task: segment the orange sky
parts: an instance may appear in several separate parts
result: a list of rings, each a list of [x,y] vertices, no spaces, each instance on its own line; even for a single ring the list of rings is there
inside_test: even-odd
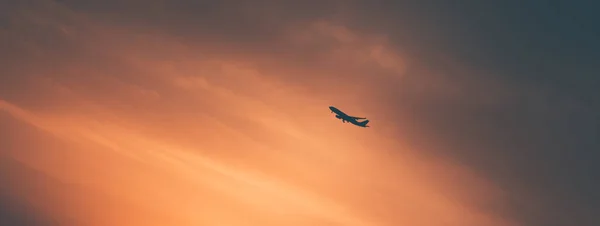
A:
[[[361,85],[362,80],[401,81],[412,60],[404,53],[390,50],[384,34],[362,33],[328,20],[318,19],[288,26],[277,38],[270,50],[210,39],[183,40],[164,31],[130,25],[114,24],[55,5],[30,13],[16,14],[14,22],[45,29],[67,43],[77,46],[75,50],[44,49],[22,36],[26,31],[15,29],[2,31],[17,46],[43,56],[54,54],[52,59],[41,57],[15,62],[23,76],[18,85],[26,88],[0,100],[0,110],[10,116],[1,119],[20,121],[19,127],[34,127],[41,132],[12,135],[26,140],[29,146],[16,142],[12,151],[3,152],[2,158],[10,158],[53,179],[22,178],[11,189],[14,194],[24,197],[34,206],[64,225],[106,226],[199,225],[239,226],[320,225],[377,226],[397,225],[426,226],[511,226],[515,224],[489,210],[488,206],[503,205],[503,193],[491,183],[468,169],[448,160],[424,155],[397,139],[398,134],[410,133],[410,115],[404,114],[394,119],[407,125],[403,128],[396,128],[382,120],[389,113],[384,100],[378,101],[375,84]],[[340,123],[327,109],[332,104],[353,115],[370,117],[372,127],[364,129]]]

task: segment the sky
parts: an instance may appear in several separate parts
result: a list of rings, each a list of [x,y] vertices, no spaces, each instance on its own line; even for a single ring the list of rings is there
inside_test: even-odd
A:
[[[600,157],[600,113],[598,66],[600,32],[594,22],[599,20],[591,1],[503,1],[499,2],[463,1],[459,4],[446,1],[322,0],[289,1],[119,0],[94,1],[86,0],[0,1],[0,221],[3,225],[130,226],[188,225],[267,226],[283,225],[348,226],[535,226],[600,225],[599,165],[594,161]],[[371,128],[355,127],[336,119],[327,107],[332,105],[351,115],[369,118]]]

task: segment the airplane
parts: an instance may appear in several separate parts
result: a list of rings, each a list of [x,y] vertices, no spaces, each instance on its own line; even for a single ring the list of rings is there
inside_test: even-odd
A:
[[[367,119],[365,118],[350,116],[338,109],[332,106],[328,107],[331,111],[331,113],[335,113],[336,114],[335,117],[342,120],[343,123],[348,122],[349,122],[360,127],[370,127],[367,125],[369,122],[369,120],[367,120],[360,122],[356,120],[363,119]]]

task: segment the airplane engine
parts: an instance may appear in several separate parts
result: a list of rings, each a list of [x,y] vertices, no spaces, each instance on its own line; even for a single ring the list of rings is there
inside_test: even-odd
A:
[[[338,115],[334,116],[339,119],[342,119],[342,122],[346,123],[345,122],[347,121],[343,119],[342,118],[342,117]]]

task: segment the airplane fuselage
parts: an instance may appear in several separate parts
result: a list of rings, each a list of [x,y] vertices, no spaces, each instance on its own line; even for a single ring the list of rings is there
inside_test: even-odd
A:
[[[340,110],[332,106],[331,106],[328,108],[332,111],[331,112],[336,114],[335,118],[341,119],[343,123],[348,122],[361,127],[369,127],[366,125],[368,122],[368,120],[362,122],[358,122],[357,119],[365,119],[363,118],[353,117],[348,115]]]

